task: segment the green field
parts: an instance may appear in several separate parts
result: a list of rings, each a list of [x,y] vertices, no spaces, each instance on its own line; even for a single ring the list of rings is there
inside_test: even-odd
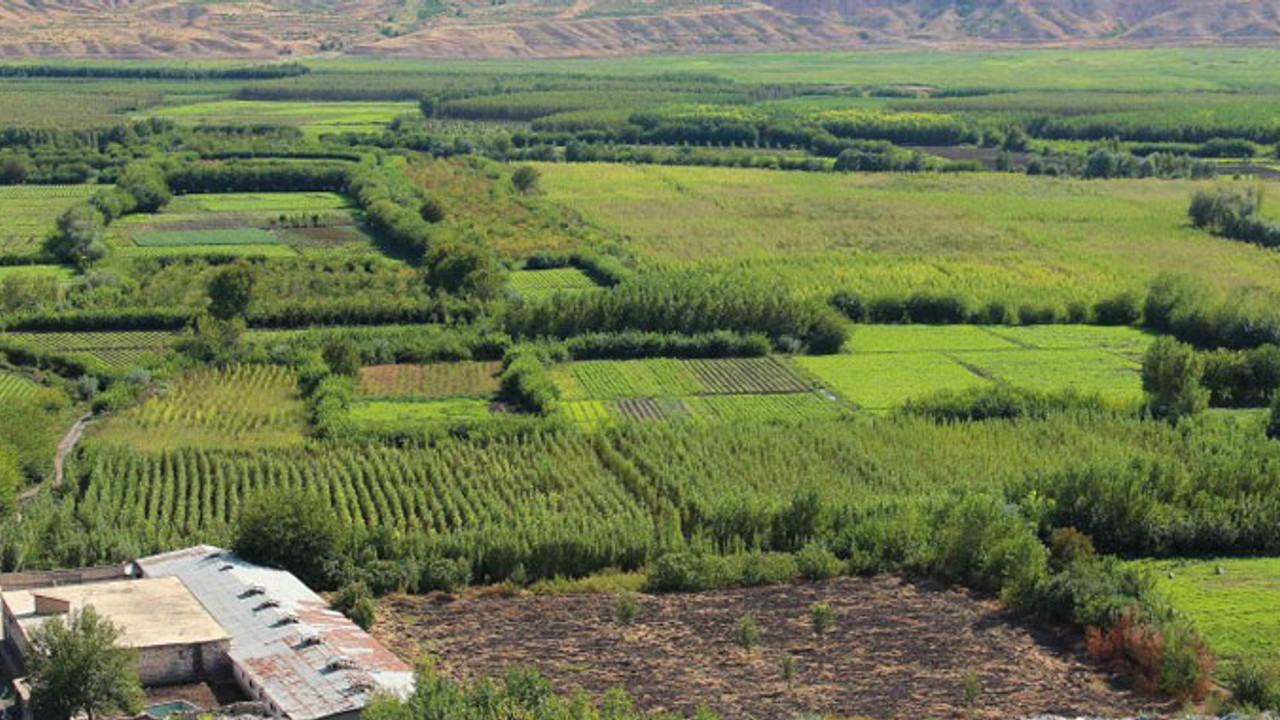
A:
[[[272,124],[298,126],[309,136],[318,136],[328,133],[355,132],[379,132],[398,116],[411,116],[419,114],[416,103],[400,102],[325,102],[321,103],[220,100],[159,108],[148,111],[147,116],[165,118],[190,125],[241,125]]]
[[[1226,660],[1254,660],[1269,663],[1280,657],[1280,613],[1275,612],[1280,599],[1280,558],[1254,558],[1199,561],[1146,561],[1142,564],[1151,569],[1163,589],[1178,608],[1188,614],[1203,632],[1214,654]]]
[[[1097,393],[1119,403],[1141,400],[1140,357],[1153,337],[1135,328],[1083,326],[884,326],[868,325],[855,327],[844,355],[792,358],[795,363],[847,400],[865,409],[882,410],[944,390],[961,390],[998,383],[1041,391],[1076,390],[1085,393]]]
[[[1160,271],[1188,272],[1219,288],[1280,287],[1280,254],[1242,243],[1221,240],[1192,229],[1185,219],[1187,200],[1201,184],[1187,181],[1088,181],[991,174],[939,175],[858,174],[833,175],[710,168],[603,165],[544,165],[545,192],[618,237],[648,271],[697,266],[764,277],[807,294],[849,289],[873,296],[924,292],[957,293],[977,303],[1010,298],[1060,305],[1073,301],[1087,302],[1125,290],[1139,291]]]
[[[65,210],[78,201],[85,199],[104,188],[100,186],[84,185],[62,186],[0,186],[0,255],[31,255],[40,251],[43,241],[54,228],[57,217]]]
[[[50,277],[60,281],[70,280],[76,274],[72,268],[52,265],[20,265],[18,266],[0,266],[0,281],[9,278],[23,278]]]
[[[1125,49],[1082,52],[1074,50],[926,51],[790,52],[763,54],[716,54],[538,61],[543,72],[648,75],[671,72],[708,73],[744,82],[771,83],[896,84],[911,83],[953,88],[997,88],[1009,90],[1187,91],[1279,90],[1274,50],[1261,48],[1173,48],[1165,49]],[[464,70],[497,74],[519,72],[527,67],[527,61],[439,62],[343,59],[323,62],[322,66],[360,72],[373,72],[400,69]]]
[[[557,268],[542,270],[527,270],[512,272],[509,277],[509,287],[513,292],[522,297],[533,299],[549,296],[559,292],[582,291],[599,287],[589,276],[575,268]]]
[[[132,236],[135,245],[145,248],[164,248],[177,247],[267,245],[274,244],[274,237],[267,231],[256,229],[210,229],[208,230],[187,230],[135,232]]]
[[[371,242],[358,221],[359,211],[348,196],[327,192],[281,192],[277,193],[215,193],[178,196],[158,214],[129,215],[111,227],[108,235],[122,254],[130,256],[186,256],[208,254],[262,257],[322,256],[371,249]]]
[[[409,427],[456,423],[481,423],[491,418],[489,400],[457,398],[414,402],[364,401],[353,404],[348,417],[358,427],[365,429],[402,429]]]

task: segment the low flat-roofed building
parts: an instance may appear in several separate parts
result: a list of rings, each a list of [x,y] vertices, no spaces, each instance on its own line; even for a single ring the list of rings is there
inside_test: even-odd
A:
[[[229,656],[235,679],[252,699],[265,703],[273,714],[296,720],[315,720],[354,717],[376,692],[406,695],[413,689],[414,677],[411,668],[325,601],[290,573],[249,564],[216,547],[200,546],[137,560],[137,566],[146,578],[178,578],[231,636]]]
[[[32,632],[53,617],[59,617],[91,607],[101,616],[111,621],[120,633],[120,645],[138,650],[139,674],[144,685],[166,685],[188,683],[230,672],[227,660],[231,637],[178,578],[146,578],[0,592],[3,608],[4,637],[16,652],[10,654],[20,658],[27,653]]]

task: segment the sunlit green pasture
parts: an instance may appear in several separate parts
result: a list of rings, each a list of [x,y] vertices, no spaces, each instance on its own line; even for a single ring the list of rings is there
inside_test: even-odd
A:
[[[848,401],[869,410],[883,410],[944,390],[959,390],[1000,384],[1042,391],[1072,390],[1099,395],[1121,404],[1141,400],[1140,357],[1153,338],[1139,329],[1123,327],[1061,326],[1010,327],[990,326],[859,325],[853,330],[844,355],[794,357],[791,361]]]
[[[409,426],[444,424],[460,422],[482,422],[491,418],[490,401],[476,398],[453,398],[418,402],[371,401],[355,403],[350,410],[349,419],[358,426],[365,429],[399,429]]]
[[[398,116],[419,114],[417,104],[405,102],[325,102],[319,103],[230,100],[219,100],[159,108],[149,111],[146,115],[165,118],[190,125],[249,125],[268,124],[297,126],[309,135],[344,132],[373,132],[381,130]]]
[[[1152,570],[1159,584],[1178,608],[1190,616],[1204,634],[1213,654],[1227,660],[1257,660],[1269,663],[1280,657],[1280,598],[1280,558],[1253,558],[1198,561],[1149,561],[1141,563]]]
[[[546,195],[581,213],[589,221],[616,235],[649,272],[689,266],[760,275],[816,295],[846,288],[870,295],[901,295],[908,291],[955,293],[976,302],[1019,300],[1060,306],[1073,301],[1089,302],[1125,290],[1139,291],[1160,271],[1188,272],[1222,288],[1261,287],[1280,289],[1280,253],[1211,236],[1191,228],[1185,216],[1189,197],[1203,184],[1189,181],[1091,181],[994,174],[930,175],[872,174],[835,175],[735,169],[584,164],[542,166]]]

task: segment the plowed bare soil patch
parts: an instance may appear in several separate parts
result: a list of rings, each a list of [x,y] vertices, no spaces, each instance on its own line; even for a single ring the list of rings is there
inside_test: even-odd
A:
[[[396,597],[383,604],[374,633],[408,661],[426,651],[436,658],[445,673],[460,680],[500,675],[506,667],[536,666],[563,690],[582,688],[597,694],[619,685],[633,695],[640,709],[691,714],[704,705],[726,718],[791,719],[805,713],[882,718],[1010,717],[1040,714],[1123,716],[1149,704],[1081,654],[1073,637],[1023,624],[991,600],[977,599],[964,592],[888,577],[682,595],[639,597],[640,615],[632,626],[614,619],[614,598],[607,595],[534,596],[510,598]],[[738,617],[753,614],[761,629],[761,644],[752,652],[741,650],[730,639]],[[822,641],[812,633],[808,609],[813,602],[827,602],[838,614],[836,628]],[[975,708],[966,706],[965,680],[973,672],[982,688]],[[787,653],[795,657],[797,673],[790,685],[783,679],[782,664]]]

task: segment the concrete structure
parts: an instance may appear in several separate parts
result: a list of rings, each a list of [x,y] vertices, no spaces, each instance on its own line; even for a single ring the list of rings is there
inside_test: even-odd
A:
[[[264,702],[273,714],[296,720],[316,720],[356,716],[376,691],[405,695],[412,691],[414,676],[410,668],[289,573],[248,564],[215,547],[201,546],[138,560],[136,565],[145,578],[179,578],[231,637],[229,657],[235,679],[250,698]]]
[[[20,658],[28,651],[30,634],[51,618],[63,616],[90,606],[98,613],[112,622],[120,632],[120,644],[139,651],[139,677],[145,685],[154,686],[189,683],[230,671],[226,664],[231,638],[177,578],[159,578],[62,586],[42,589],[2,592],[5,637]]]
[[[387,692],[404,696],[413,690],[413,670],[289,573],[248,564],[217,547],[200,546],[138,560],[105,579],[76,584],[74,574],[61,574],[53,583],[34,576],[22,584],[26,587],[2,592],[4,640],[0,648],[18,659],[27,651],[30,632],[49,618],[91,606],[120,629],[122,644],[139,649],[140,675],[145,686],[234,679],[248,697],[263,704],[273,715],[291,720],[344,720],[354,718],[376,692]]]

